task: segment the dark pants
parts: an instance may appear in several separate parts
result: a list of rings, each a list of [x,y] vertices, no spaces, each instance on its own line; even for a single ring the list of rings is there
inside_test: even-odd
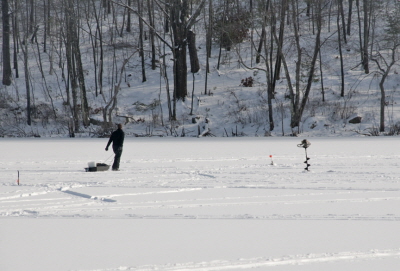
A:
[[[112,169],[115,170],[119,169],[120,160],[122,153],[123,150],[121,146],[113,146],[113,150],[115,154],[114,161],[113,166],[112,164]]]

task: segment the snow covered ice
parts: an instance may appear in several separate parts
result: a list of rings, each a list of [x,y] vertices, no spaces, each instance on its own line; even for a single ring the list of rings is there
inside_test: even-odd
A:
[[[111,153],[103,151],[107,139],[1,139],[2,154],[0,161],[0,271],[49,270],[277,270],[349,270],[356,271],[396,270],[400,265],[400,192],[399,137],[381,138],[309,138],[312,145],[307,149],[311,171],[304,171],[304,150],[296,146],[303,138],[131,138],[127,137],[122,156],[120,171],[88,172],[84,170],[89,161],[104,162]],[[16,183],[20,171],[20,186]],[[271,154],[274,162],[271,166]]]

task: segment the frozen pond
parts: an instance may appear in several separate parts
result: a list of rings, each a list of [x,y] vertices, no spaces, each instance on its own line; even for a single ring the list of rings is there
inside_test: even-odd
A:
[[[112,163],[112,151],[104,151],[108,139],[0,139],[1,154],[0,162],[0,270],[12,271],[39,270],[217,270],[350,270],[357,271],[396,270],[400,264],[400,139],[396,137],[364,138],[308,138],[312,145],[307,149],[311,171],[304,171],[305,150],[296,146],[304,138],[263,138],[126,138],[119,171],[85,172],[85,168],[90,161]]]

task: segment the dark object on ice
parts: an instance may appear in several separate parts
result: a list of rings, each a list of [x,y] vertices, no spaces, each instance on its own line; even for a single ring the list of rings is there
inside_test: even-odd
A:
[[[110,166],[106,164],[102,163],[96,163],[96,166],[95,166],[91,163],[89,163],[89,167],[84,169],[87,171],[85,172],[93,172],[102,171],[106,171],[108,170]]]
[[[307,148],[312,144],[307,140],[305,139],[303,140],[302,140],[300,144],[297,145],[298,147],[302,147],[306,149]]]
[[[308,159],[309,161],[310,159],[307,155],[307,149],[311,144],[308,140],[304,139],[305,140],[302,140],[300,144],[296,145],[299,147],[303,147],[305,149],[306,161],[303,162],[307,165],[306,166],[305,170],[309,171],[309,166],[312,166],[308,163]]]
[[[349,119],[349,123],[353,124],[357,124],[361,123],[362,117],[358,116],[356,117],[355,117],[350,120]]]
[[[97,170],[98,171],[106,171],[108,170],[110,166],[106,164],[102,163],[98,163],[96,164]]]

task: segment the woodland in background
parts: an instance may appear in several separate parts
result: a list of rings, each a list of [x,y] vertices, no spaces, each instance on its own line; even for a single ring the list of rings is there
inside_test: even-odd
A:
[[[352,63],[355,69],[361,67],[366,74],[374,73],[379,80],[380,96],[380,113],[379,132],[385,132],[385,109],[387,105],[385,83],[388,76],[399,62],[400,30],[400,1],[394,0],[153,0],[2,0],[2,56],[1,60],[3,89],[13,92],[17,98],[13,100],[3,92],[0,98],[0,108],[7,109],[20,120],[31,126],[33,119],[45,119],[63,123],[71,135],[92,124],[91,114],[95,111],[103,116],[102,126],[111,123],[115,115],[121,83],[130,75],[125,70],[134,67],[140,73],[141,81],[146,82],[148,73],[157,71],[162,78],[168,101],[168,121],[176,121],[176,102],[191,97],[187,82],[188,74],[196,75],[201,65],[205,66],[204,94],[208,94],[207,75],[210,71],[210,57],[213,50],[219,51],[216,69],[219,70],[224,51],[232,51],[242,67],[265,73],[269,130],[273,131],[275,127],[273,111],[277,82],[282,78],[286,78],[290,108],[290,128],[298,128],[313,87],[320,91],[324,103],[324,70],[321,55],[327,50],[336,49],[340,60],[340,96],[346,96],[344,62]],[[90,108],[91,101],[87,94],[87,80],[93,80],[95,97],[101,98],[104,106],[100,108]],[[350,34],[357,45],[357,53],[353,59],[344,58]],[[251,47],[251,57],[243,58],[240,45],[248,41]],[[206,48],[206,59],[198,59],[199,40]],[[41,84],[32,84],[32,71],[39,72]],[[46,100],[39,104],[33,99],[38,92],[42,92]],[[252,78],[243,78],[242,85],[252,87]],[[16,81],[24,82],[24,88],[16,87]],[[19,102],[22,96],[27,99],[24,107]],[[63,110],[57,110],[60,99]],[[173,88],[168,87],[173,81]]]

